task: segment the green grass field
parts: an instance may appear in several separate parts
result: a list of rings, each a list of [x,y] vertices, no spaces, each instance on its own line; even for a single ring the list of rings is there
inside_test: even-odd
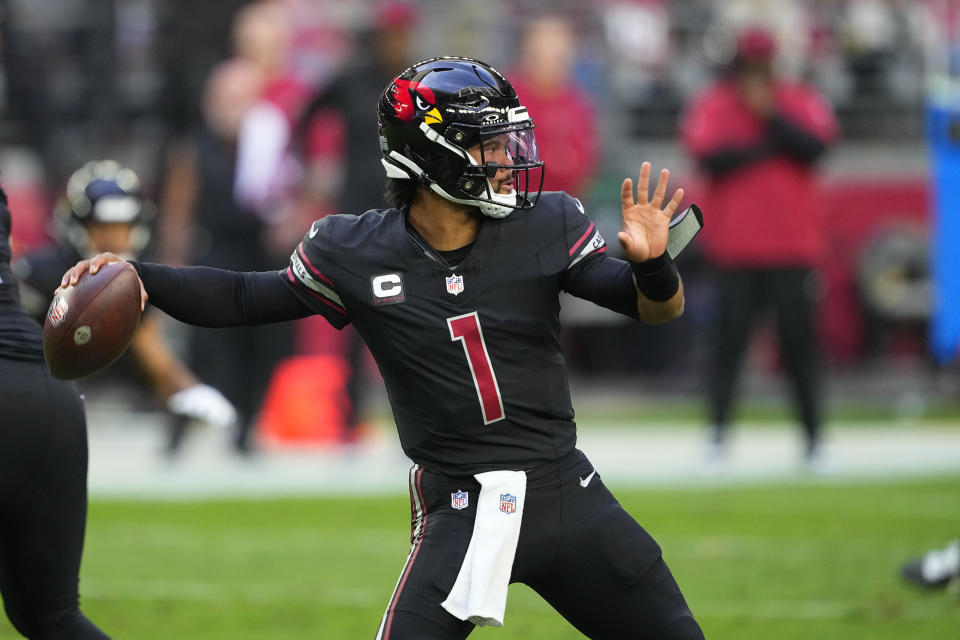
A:
[[[146,640],[180,638],[251,640],[372,638],[407,553],[409,509],[404,496],[373,498],[333,498],[179,503],[94,501],[91,505],[81,587],[85,611],[115,638]],[[627,509],[657,538],[709,639],[856,639],[955,638],[960,627],[960,598],[956,593],[919,591],[901,581],[897,570],[904,559],[960,534],[960,476],[932,480],[867,483],[814,482],[770,487],[616,491]],[[565,640],[582,637],[524,586],[512,586],[505,629],[480,629],[470,637]],[[0,639],[18,638],[6,621],[1,621]]]

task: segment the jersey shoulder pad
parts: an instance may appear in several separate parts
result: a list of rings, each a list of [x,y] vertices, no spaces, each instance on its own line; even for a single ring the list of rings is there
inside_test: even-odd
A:
[[[538,224],[550,224],[550,220],[559,225],[562,220],[568,227],[572,223],[576,223],[578,218],[585,218],[585,209],[580,200],[563,191],[544,192],[534,208],[521,213],[536,219]]]
[[[334,253],[349,252],[359,246],[363,246],[382,224],[387,210],[372,210],[360,215],[338,214],[330,215],[315,221],[304,237],[303,241],[304,245],[321,248],[325,251]]]

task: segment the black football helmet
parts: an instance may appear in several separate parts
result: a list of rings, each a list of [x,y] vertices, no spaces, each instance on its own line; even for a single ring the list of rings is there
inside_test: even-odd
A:
[[[141,181],[134,171],[113,160],[100,160],[88,162],[74,172],[67,181],[66,192],[56,205],[54,218],[57,234],[73,244],[83,257],[94,251],[90,246],[87,230],[93,224],[126,224],[132,226],[130,253],[135,257],[145,247],[150,237],[149,224],[154,212],[153,206],[141,199]]]
[[[381,96],[378,107],[382,161],[388,177],[417,180],[422,186],[453,202],[478,207],[486,215],[501,219],[515,210],[534,206],[542,188],[544,164],[540,159],[533,131],[534,124],[510,83],[495,69],[478,60],[461,57],[437,57],[414,64],[390,82]],[[509,194],[497,193],[489,181],[502,169],[512,171],[515,185]],[[491,140],[497,140],[501,162],[492,161],[484,152]],[[467,150],[474,147],[481,149],[479,163]]]

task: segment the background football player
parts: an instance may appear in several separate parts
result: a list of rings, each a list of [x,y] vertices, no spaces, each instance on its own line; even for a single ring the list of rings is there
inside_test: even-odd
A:
[[[139,179],[135,172],[111,160],[88,162],[72,174],[54,213],[56,244],[21,257],[13,267],[21,283],[24,306],[41,324],[64,270],[80,259],[105,251],[131,259],[138,256],[147,244],[150,234],[148,224],[153,213],[152,206],[141,199]],[[149,312],[144,315],[131,343],[129,356],[88,382],[80,383],[87,387],[92,384],[126,378],[131,367],[137,371],[173,416],[165,449],[171,454],[177,451],[191,421],[200,421],[224,428],[232,427],[236,420],[236,412],[232,404],[216,389],[200,382],[168,345],[159,316]]]

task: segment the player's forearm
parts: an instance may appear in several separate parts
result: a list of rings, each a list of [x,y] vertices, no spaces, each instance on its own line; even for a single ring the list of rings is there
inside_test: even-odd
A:
[[[642,321],[649,324],[658,324],[670,321],[680,316],[684,308],[683,286],[676,266],[669,254],[665,252],[658,257],[639,263],[630,263],[637,292],[637,307],[639,316]]]
[[[629,262],[603,254],[599,254],[583,261],[565,273],[561,286],[566,291],[575,296],[592,302],[600,306],[633,318],[638,319],[637,295]]]
[[[682,280],[676,292],[670,299],[663,301],[651,300],[638,291],[637,306],[640,320],[647,324],[662,324],[680,317],[683,313],[685,306],[685,301]]]
[[[282,280],[278,272],[237,272],[205,267],[174,267],[133,261],[149,297],[149,302],[172,317],[188,324],[205,327],[224,327],[263,324],[297,319],[308,316],[312,313],[293,293]]]

